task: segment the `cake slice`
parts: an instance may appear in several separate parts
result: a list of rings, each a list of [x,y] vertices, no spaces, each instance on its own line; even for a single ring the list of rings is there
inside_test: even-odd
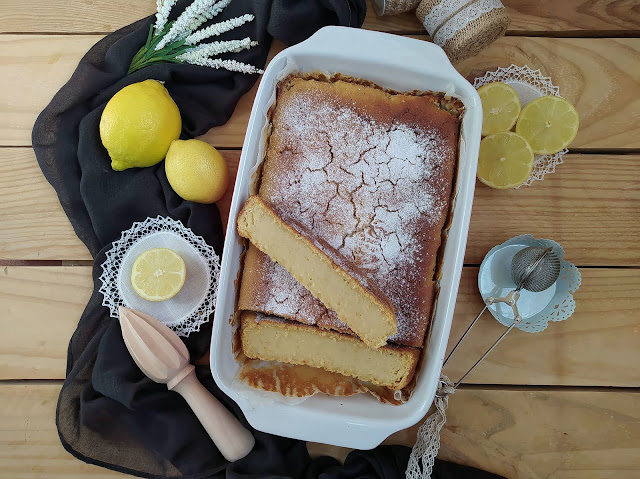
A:
[[[335,312],[327,309],[321,301],[316,298],[294,278],[288,271],[278,264],[273,262],[269,257],[250,243],[245,255],[238,304],[238,309],[251,311],[317,326],[322,329],[332,329],[346,334],[355,335],[348,326],[339,320]]]
[[[241,316],[241,340],[244,354],[250,358],[268,361],[273,360],[293,364],[311,366],[353,377],[396,390],[402,389],[410,382],[420,356],[420,349],[400,346],[387,346],[379,348],[371,348],[355,337],[346,335],[272,317],[244,311]]]
[[[375,348],[385,345],[389,337],[397,333],[397,324],[393,307],[386,296],[357,271],[332,248],[327,244],[316,244],[301,232],[301,228],[287,223],[263,200],[257,196],[250,196],[239,215],[237,223],[239,235],[247,238],[260,250],[291,273],[294,278],[330,309],[368,345]]]

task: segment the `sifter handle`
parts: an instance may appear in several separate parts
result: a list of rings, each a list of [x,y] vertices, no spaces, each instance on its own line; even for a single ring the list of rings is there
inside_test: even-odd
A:
[[[519,314],[517,307],[517,302],[520,296],[520,291],[517,289],[508,293],[508,296],[496,298],[487,296],[485,305],[481,312],[476,317],[456,344],[444,362],[443,368],[484,312],[485,312],[489,305],[499,302],[505,303],[512,308],[514,316],[514,321],[508,328],[493,344],[479,360],[453,385],[454,391],[462,382],[489,354],[506,336],[514,327],[522,321],[522,318]]]
[[[485,311],[486,311],[489,305],[485,304],[484,308],[480,312],[469,326],[462,336],[458,341],[445,360],[443,364],[442,368],[443,370],[449,360],[464,340]]]
[[[224,457],[231,462],[235,461],[244,457],[251,451],[255,443],[254,437],[238,420],[229,410],[225,407],[200,383],[195,374],[195,370],[193,368],[184,378],[174,385],[168,385],[170,389],[176,391],[184,398]]]

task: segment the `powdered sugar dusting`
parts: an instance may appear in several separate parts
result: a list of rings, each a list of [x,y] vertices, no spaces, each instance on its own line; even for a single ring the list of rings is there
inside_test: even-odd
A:
[[[260,254],[261,268],[264,272],[262,280],[264,286],[254,300],[258,303],[264,312],[277,315],[302,322],[306,324],[316,324],[327,329],[333,329],[345,332],[349,331],[348,326],[338,319],[334,311],[329,310],[305,288],[285,269],[280,265],[269,260],[266,255]]]
[[[297,221],[365,271],[389,298],[396,308],[399,332],[392,340],[410,344],[424,320],[423,313],[432,300],[414,292],[432,278],[425,278],[426,266],[434,260],[424,244],[439,240],[439,232],[432,227],[439,224],[446,213],[449,186],[435,172],[447,165],[456,152],[439,135],[438,130],[426,131],[413,125],[396,122],[383,124],[366,115],[355,105],[351,107],[337,106],[315,91],[306,91],[300,95],[290,97],[285,111],[278,111],[277,128],[288,133],[280,137],[287,139],[269,147],[277,148],[278,154],[296,157],[290,166],[274,175],[266,198],[277,208],[284,218]],[[299,308],[299,288],[310,294],[283,269],[276,265],[269,304],[274,307],[270,312],[292,317],[283,310]],[[311,315],[306,318],[314,323],[318,315]]]

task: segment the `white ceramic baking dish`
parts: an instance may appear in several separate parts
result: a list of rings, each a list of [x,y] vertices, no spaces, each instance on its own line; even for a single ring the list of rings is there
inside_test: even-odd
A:
[[[452,66],[442,49],[428,42],[377,32],[341,27],[325,27],[304,42],[284,50],[271,61],[262,78],[252,110],[242,151],[227,227],[211,344],[211,369],[217,385],[240,406],[250,424],[258,430],[282,436],[352,448],[367,449],[375,447],[391,434],[415,424],[426,414],[434,398],[446,348],[461,274],[473,198],[482,119],[481,102],[475,90]],[[279,402],[262,402],[250,401],[231,386],[239,368],[232,353],[232,327],[228,319],[233,315],[238,273],[242,248],[236,230],[237,215],[249,195],[252,169],[257,161],[266,120],[265,113],[279,77],[292,60],[301,72],[321,71],[342,74],[368,80],[384,87],[399,91],[426,90],[443,91],[462,99],[466,109],[461,128],[461,139],[452,222],[443,256],[439,293],[413,395],[408,402],[397,406],[382,404],[367,393],[344,398],[316,395],[296,405]]]

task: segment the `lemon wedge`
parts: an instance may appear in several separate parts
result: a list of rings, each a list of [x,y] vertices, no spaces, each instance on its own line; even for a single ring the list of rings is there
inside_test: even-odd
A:
[[[554,154],[565,148],[572,142],[576,135],[579,127],[579,116],[574,106],[564,98],[553,96],[543,96],[531,102],[523,108],[518,119],[515,132],[527,140],[536,154]]]
[[[481,99],[483,110],[483,116],[482,135],[484,136],[504,131],[510,131],[516,123],[521,110],[521,102],[517,93],[514,88],[507,84],[499,82],[494,82],[484,85],[478,89],[478,93]]]
[[[490,187],[500,189],[514,188],[525,182],[529,177],[533,168],[534,158],[533,150],[526,140],[521,136],[512,132],[502,132],[488,136],[481,141],[480,148],[477,174],[480,181]]]
[[[186,277],[186,269],[184,261],[175,251],[167,248],[153,248],[142,253],[135,261],[132,268],[131,279],[132,286],[138,295],[149,301],[163,301],[174,297],[184,285]]]

